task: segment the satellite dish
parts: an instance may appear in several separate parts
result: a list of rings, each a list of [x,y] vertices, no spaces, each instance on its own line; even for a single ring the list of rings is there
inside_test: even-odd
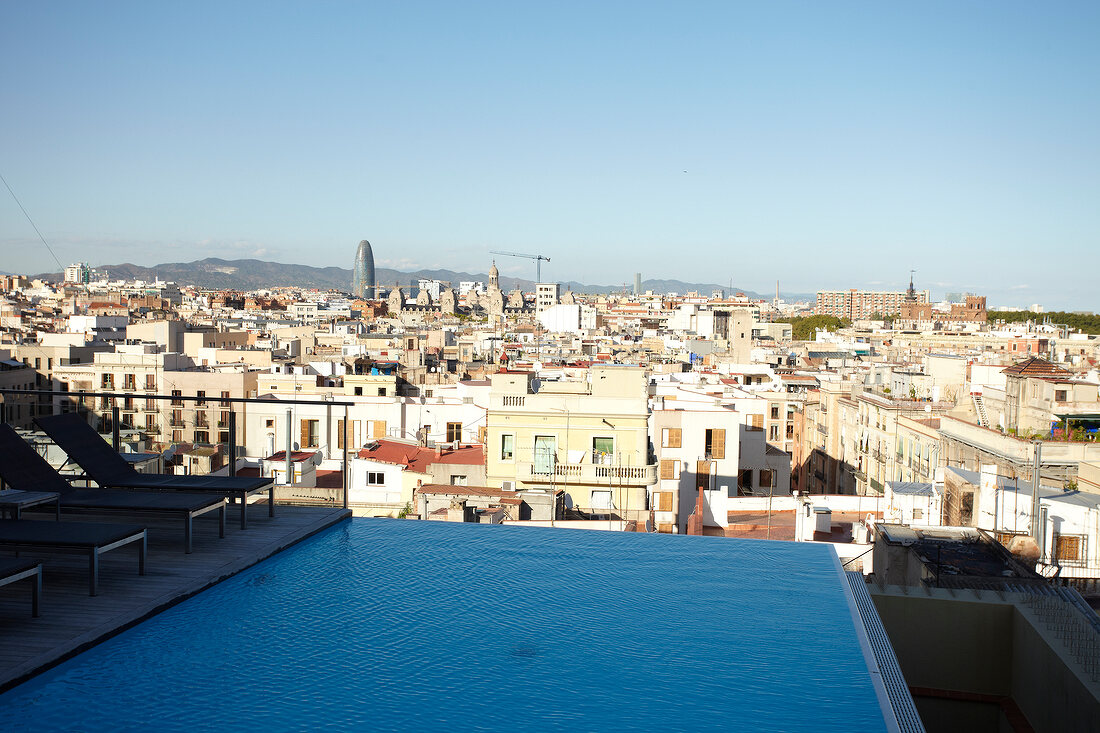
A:
[[[652,532],[654,531],[652,521],[647,519],[645,523],[645,528],[646,532]]]
[[[172,445],[160,455],[165,462],[171,461],[174,458],[177,451],[177,445]]]
[[[574,505],[573,499],[570,494],[566,493],[564,497],[564,504],[566,509],[572,509]]]

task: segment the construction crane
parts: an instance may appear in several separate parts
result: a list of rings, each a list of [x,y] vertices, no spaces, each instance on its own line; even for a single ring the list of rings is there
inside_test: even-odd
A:
[[[530,254],[505,251],[490,251],[493,254],[531,259],[536,260],[536,304],[538,299],[537,290],[538,284],[541,283],[541,261],[549,262],[551,258],[538,254]],[[542,330],[539,322],[536,318],[536,332],[537,347],[536,355],[541,364]]]
[[[541,283],[541,261],[549,262],[550,258],[537,253],[536,255],[506,251],[490,251],[491,254],[518,257],[536,260],[536,284]]]

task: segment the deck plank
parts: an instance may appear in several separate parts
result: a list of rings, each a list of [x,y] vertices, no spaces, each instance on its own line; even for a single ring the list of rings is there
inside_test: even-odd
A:
[[[123,520],[116,516],[98,518],[106,522],[128,522],[149,528],[149,542],[145,576],[138,575],[137,549],[125,546],[100,556],[99,596],[88,596],[87,558],[73,555],[22,553],[43,560],[44,573],[41,618],[30,617],[30,583],[15,583],[0,588],[0,692],[7,689],[178,602],[350,516],[345,509],[279,506],[273,519],[252,509],[247,530],[241,530],[231,509],[224,540],[219,538],[217,518],[203,516],[194,521],[194,553],[184,554],[181,522],[145,517]],[[24,521],[52,521],[45,516],[27,513]],[[96,517],[81,515],[76,521],[96,521]]]

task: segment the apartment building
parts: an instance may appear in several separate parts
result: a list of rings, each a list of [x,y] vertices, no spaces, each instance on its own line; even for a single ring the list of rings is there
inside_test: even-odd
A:
[[[690,517],[697,512],[704,527],[728,527],[727,499],[753,493],[753,476],[741,477],[739,469],[741,432],[754,429],[743,424],[744,415],[737,412],[732,405],[706,404],[675,400],[661,400],[664,406],[653,410],[651,419],[650,436],[659,467],[658,482],[651,487],[650,502],[657,531],[665,533],[687,533]],[[764,474],[762,481],[772,485],[775,476]]]
[[[1100,423],[1100,385],[1077,378],[1069,371],[1044,359],[1033,357],[1002,370],[1006,378],[1003,409],[1005,429],[1019,434],[1034,433],[1049,434],[1054,430],[1065,430],[1068,423],[1070,434],[1076,429],[1095,429]]]
[[[535,379],[530,372],[503,372],[492,374],[486,428],[488,486],[511,490],[538,490],[563,493],[565,506],[589,515],[616,515],[627,519],[643,515],[647,508],[647,488],[657,482],[656,465],[649,458],[647,379],[644,369],[632,367],[597,366],[583,372],[582,379],[553,381]]]
[[[875,314],[886,316],[896,316],[901,314],[903,305],[909,302],[930,303],[930,290],[914,291],[912,294],[906,291],[871,291],[850,289],[848,290],[828,290],[818,291],[814,313],[818,315],[827,315],[852,320],[869,319]]]

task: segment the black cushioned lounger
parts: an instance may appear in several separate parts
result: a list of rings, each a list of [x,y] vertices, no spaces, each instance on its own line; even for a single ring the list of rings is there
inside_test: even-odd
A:
[[[51,552],[86,555],[89,560],[89,594],[95,596],[98,592],[99,555],[109,551],[133,543],[137,545],[139,556],[139,575],[145,575],[145,562],[147,546],[147,535],[144,527],[129,525],[23,520],[0,520],[0,549],[31,552]]]
[[[39,417],[33,421],[100,487],[107,488],[171,490],[213,493],[238,500],[241,505],[241,528],[247,527],[247,497],[267,490],[269,497],[269,516],[274,516],[274,481],[270,478],[233,477],[225,476],[182,476],[163,474],[144,474],[136,472],[77,412]]]
[[[7,423],[0,426],[0,477],[12,488],[24,491],[47,491],[60,493],[60,509],[75,512],[168,515],[182,518],[184,523],[184,546],[186,554],[192,552],[193,518],[214,511],[219,511],[220,536],[225,537],[226,501],[224,497],[214,498],[207,494],[146,491],[125,491],[101,489],[75,489],[59,474]]]
[[[42,567],[40,561],[20,558],[0,558],[0,587],[26,579],[32,581],[32,617],[38,617],[42,585]]]

